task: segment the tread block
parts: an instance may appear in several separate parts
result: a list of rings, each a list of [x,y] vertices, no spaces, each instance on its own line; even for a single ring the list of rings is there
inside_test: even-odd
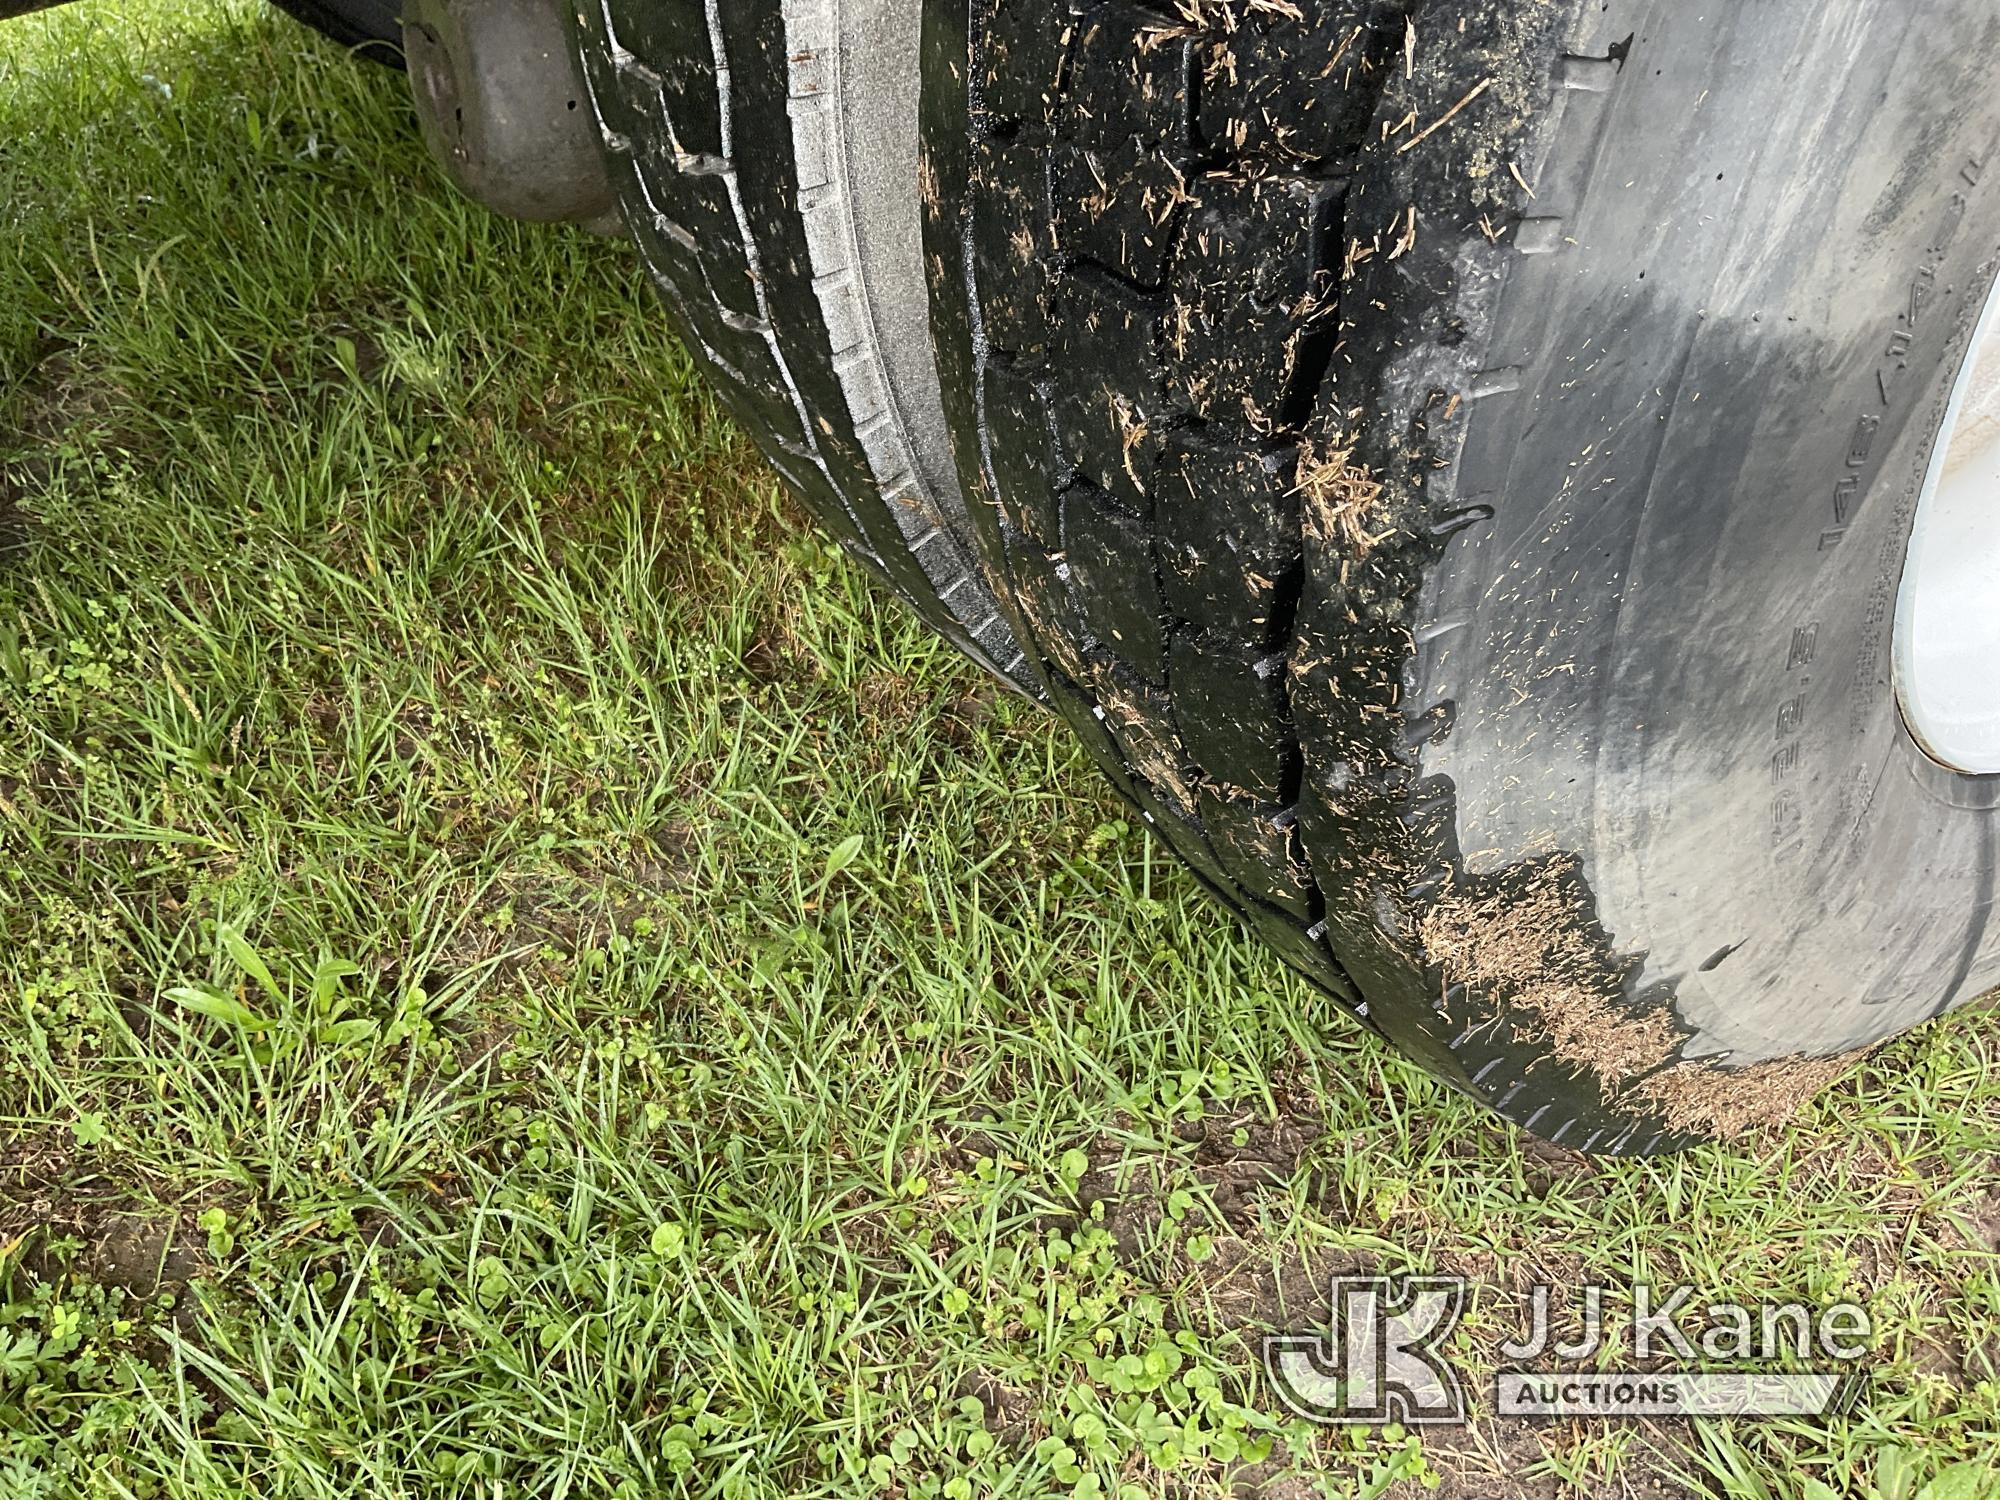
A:
[[[1050,365],[1050,404],[1067,459],[1091,482],[1129,508],[1142,511],[1148,505],[1146,476],[1156,467],[1160,433],[1157,416],[1163,405],[1158,393],[1163,374],[1156,345],[1157,319],[1153,305],[1125,289],[1108,287],[1100,277],[1071,273],[1060,277],[1054,300],[1057,332]]]
[[[1197,199],[1177,280],[1187,278],[1190,292],[1228,288],[1258,310],[1285,310],[1322,289],[1322,251],[1332,239],[1335,215],[1344,197],[1344,182],[1329,178],[1208,176],[1195,179],[1190,188]]]
[[[968,188],[971,222],[971,256],[986,336],[994,346],[1030,356],[1043,350],[1048,322],[1049,213],[1046,198],[1045,166],[1036,147],[980,142],[973,149]]]
[[[1194,818],[1200,776],[1174,726],[1171,703],[1166,694],[1116,663],[1096,669],[1087,679],[1107,727],[1133,780],[1146,786],[1182,820]]]
[[[686,290],[706,286],[706,269],[696,250],[683,239],[685,231],[663,217],[634,212],[629,217],[637,247],[662,291],[671,315],[700,350],[713,378],[730,393],[735,410],[744,421],[753,423],[780,441],[803,446],[797,410],[791,403],[786,375],[780,368],[768,341],[759,334],[748,334],[724,320],[727,315],[710,297]],[[640,169],[637,185],[643,197],[650,202],[649,169]]]
[[[1064,672],[1051,678],[1051,703],[1078,736],[1093,760],[1125,799],[1136,801],[1136,786],[1126,767],[1123,750],[1110,733],[1089,691]]]
[[[712,40],[704,0],[649,0],[645,3],[620,3],[606,7],[612,21],[614,44],[637,60],[656,81],[672,133],[683,154],[717,156],[722,155],[721,110]]]
[[[1057,464],[1044,398],[1030,379],[1014,370],[995,364],[987,367],[984,418],[992,438],[990,448],[997,487],[996,502],[1009,525],[1046,553],[1059,552],[1062,547],[1060,486],[1065,475]]]
[[[1180,209],[1189,200],[1181,172],[1166,158],[1134,141],[1097,150],[1064,145],[1053,152],[1054,231],[1058,250],[1065,255],[1094,261],[1141,285],[1157,286],[1162,280]]]
[[[724,378],[737,393],[739,413],[772,435],[773,441],[791,444],[802,454],[807,452],[797,410],[790,399],[784,373],[766,339],[733,334],[727,335],[709,325],[716,337],[704,337],[708,348],[731,365]],[[688,319],[699,331],[704,327],[693,300],[689,298]],[[704,309],[710,318],[714,319],[714,309]]]
[[[1308,355],[1308,329],[1331,323],[1333,281],[1321,268],[1334,236],[1334,217],[1344,196],[1341,183],[1319,179],[1206,177],[1192,185],[1200,201],[1191,211],[1169,286],[1173,299],[1165,340],[1173,362],[1172,393],[1206,419],[1248,421],[1252,427],[1268,431],[1278,423],[1294,374]]]
[[[1153,829],[1208,887],[1211,894],[1233,913],[1241,916],[1243,904],[1237,888],[1206,839],[1198,819],[1191,810],[1183,810],[1170,796],[1145,781],[1138,781],[1130,795]]]
[[[1361,146],[1379,96],[1384,47],[1400,41],[1401,28],[1394,16],[1379,30],[1375,20],[1382,7],[1373,0],[1318,0],[1298,14],[1254,13],[1235,31],[1197,46],[1194,62],[1201,82],[1198,124],[1203,141],[1213,149],[1280,160],[1317,161],[1348,156]]]
[[[636,245],[646,265],[670,288],[695,287],[704,287],[707,274],[692,238],[683,226],[662,211],[652,210],[631,213],[628,222]],[[657,201],[650,184],[651,168],[639,167],[638,174],[648,208]],[[715,321],[716,308],[708,299],[689,299],[701,302],[709,321]],[[690,315],[690,321],[704,322]]]
[[[1010,538],[1013,595],[1035,639],[1022,645],[1039,650],[1042,656],[1069,678],[1079,684],[1088,682],[1097,669],[1087,653],[1093,636],[1072,595],[1064,563],[1044,553],[1025,538]]]
[[[725,176],[716,171],[686,172],[649,155],[642,161],[651,197],[663,213],[692,239],[712,296],[727,311],[743,318],[759,317],[758,288]]]
[[[1074,22],[1075,35],[1064,95],[1067,105],[1058,122],[1062,135],[1084,144],[1111,145],[1136,138],[1185,151],[1191,146],[1191,67],[1193,43],[1185,26],[1162,14],[1123,3],[1106,4]]]
[[[1261,645],[1278,641],[1287,630],[1303,564],[1298,499],[1294,491],[1296,454],[1290,447],[1263,452],[1245,447],[1206,447],[1189,432],[1171,433],[1155,501],[1162,585],[1169,612],[1204,631]]]
[[[1287,963],[1325,989],[1371,1032],[1388,1039],[1379,1023],[1365,1010],[1357,1008],[1358,996],[1347,972],[1335,959],[1334,950],[1323,934],[1315,934],[1293,922],[1268,920],[1257,925],[1256,931]]]
[[[607,47],[585,45],[581,50],[581,62],[587,82],[600,106],[600,124],[625,138],[625,155],[645,145],[660,149],[669,136],[667,81],[652,69],[626,53]],[[671,149],[662,153],[672,159]]]
[[[976,0],[974,34],[983,36],[983,46],[977,66],[977,96],[988,117],[987,124],[1013,130],[1030,139],[1046,139],[1074,23],[1062,0]],[[986,14],[982,25],[977,17],[980,11]]]
[[[1176,721],[1188,753],[1209,777],[1267,803],[1283,800],[1296,757],[1287,702],[1286,661],[1282,654],[1250,659],[1238,643],[1180,631],[1169,645],[1169,670]]]
[[[1251,895],[1304,921],[1313,920],[1311,897],[1315,889],[1311,870],[1304,857],[1296,819],[1290,810],[1267,804],[1250,803],[1225,795],[1212,786],[1202,787],[1199,813],[1210,845],[1221,864]]]
[[[1019,651],[1011,629],[1004,617],[997,611],[972,627],[971,638],[975,645],[1004,671]]]
[[[1166,681],[1164,604],[1159,594],[1151,530],[1141,521],[1110,506],[1094,487],[1079,483],[1063,495],[1063,556],[1077,609],[1102,647],[1151,683]]]

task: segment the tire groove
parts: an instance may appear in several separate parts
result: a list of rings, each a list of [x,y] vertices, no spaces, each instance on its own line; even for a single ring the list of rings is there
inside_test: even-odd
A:
[[[839,121],[786,108],[801,66],[784,44],[787,24],[840,15],[842,0],[761,0],[739,7],[731,0],[599,0],[574,14],[589,104],[607,142],[628,224],[678,331],[780,474],[853,555],[959,648],[1003,677],[1019,650],[991,623],[994,608],[969,560],[938,523],[956,499],[918,493],[911,441],[879,425],[858,436],[873,403],[887,407],[894,388],[877,349],[880,332],[853,315],[868,311],[856,291],[804,271],[814,247],[803,235],[816,201],[839,218],[847,207],[820,186],[827,141],[813,133]],[[863,261],[851,251],[842,257],[847,287],[856,288]]]

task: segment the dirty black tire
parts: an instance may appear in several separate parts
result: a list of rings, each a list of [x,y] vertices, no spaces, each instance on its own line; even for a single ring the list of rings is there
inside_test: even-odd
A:
[[[1950,775],[1919,753],[1896,711],[1885,650],[1913,502],[2000,250],[2000,20],[1988,0],[1779,0],[1697,7],[1670,0],[1193,0],[952,0],[926,15],[924,139],[933,316],[951,423],[986,572],[1056,705],[1151,824],[1233,911],[1368,1026],[1514,1122],[1586,1151],[1649,1153],[1778,1118],[1876,1042],[2000,984],[2000,931],[1991,930],[2000,779]]]
[[[897,0],[608,0],[579,9],[580,46],[591,104],[603,129],[626,222],[684,340],[769,459],[833,535],[940,633],[1005,680],[1024,680],[1029,668],[973,563],[970,534],[946,435],[928,333],[916,203],[916,7]]]
[[[272,0],[277,7],[299,21],[360,56],[397,68],[403,67],[400,0]]]

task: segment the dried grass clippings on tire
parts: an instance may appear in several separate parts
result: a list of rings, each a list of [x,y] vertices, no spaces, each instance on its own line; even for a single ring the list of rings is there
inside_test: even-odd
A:
[[[1585,916],[1586,889],[1574,859],[1562,858],[1544,865],[1524,886],[1513,883],[1479,895],[1449,894],[1419,921],[1418,935],[1425,959],[1443,973],[1447,987],[1462,983],[1498,1010],[1517,1039],[1545,1046],[1556,1060],[1590,1071],[1610,1090],[1661,1065],[1684,1036],[1666,1005],[1636,1012],[1625,997],[1625,975]]]
[[[1247,19],[1257,16],[1271,17],[1302,23],[1306,20],[1305,12],[1295,0],[1177,0],[1176,10],[1190,28],[1199,31],[1235,32]]]
[[[1196,804],[1195,782],[1184,745],[1156,709],[1149,709],[1139,696],[1118,682],[1113,672],[1097,671],[1093,688],[1106,720],[1133,770],[1165,795],[1185,814],[1191,814]]]
[[[1398,529],[1385,512],[1385,483],[1355,459],[1355,445],[1350,441],[1336,440],[1322,447],[1309,441],[1301,446],[1295,491],[1302,502],[1302,523],[1307,536],[1316,544],[1344,548],[1358,561],[1395,535]]]
[[[1640,1082],[1632,1093],[1658,1110],[1667,1127],[1674,1132],[1691,1131],[1728,1139],[1756,1128],[1781,1124],[1792,1117],[1805,1103],[1852,1067],[1873,1048],[1863,1048],[1830,1057],[1769,1061],[1734,1069],[1704,1061],[1680,1063]]]

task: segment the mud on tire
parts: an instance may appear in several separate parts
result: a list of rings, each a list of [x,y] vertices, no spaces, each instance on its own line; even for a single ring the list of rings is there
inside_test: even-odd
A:
[[[1975,3],[1888,10],[1859,0],[1701,8],[1620,0],[1284,0],[975,0],[929,7],[925,38],[926,251],[948,414],[986,573],[1055,703],[1120,787],[1221,900],[1366,1025],[1514,1121],[1584,1150],[1646,1153],[1776,1118],[1845,1068],[1857,1050],[2000,982],[2000,944],[1989,936],[1997,789],[1919,765],[1886,692],[1881,579],[1899,571],[1909,500],[2000,246],[1997,20]],[[1872,930],[1852,912],[1860,882],[1893,892]]]

